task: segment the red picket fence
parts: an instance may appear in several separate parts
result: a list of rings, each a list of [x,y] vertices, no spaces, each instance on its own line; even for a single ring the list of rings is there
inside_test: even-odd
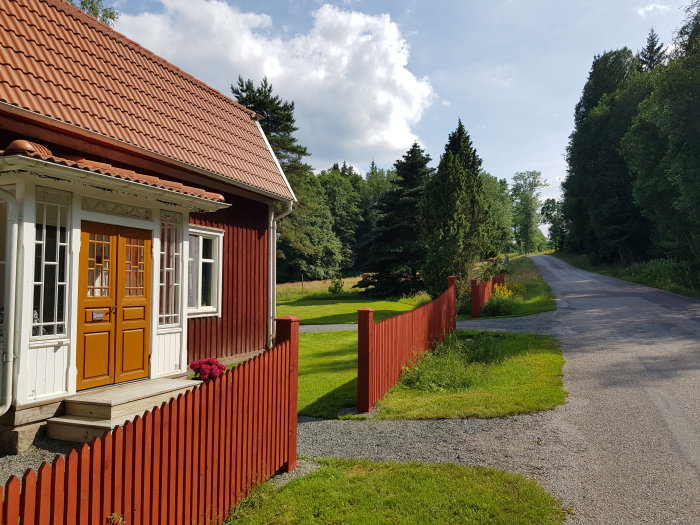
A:
[[[448,277],[448,289],[437,299],[412,311],[375,323],[373,319],[374,309],[358,309],[358,375],[357,408],[358,412],[366,412],[396,384],[404,367],[433,346],[435,342],[441,341],[456,328],[456,286],[454,277]]]
[[[28,469],[21,481],[13,475],[0,492],[0,524],[23,525],[89,525],[119,523],[134,525],[219,523],[226,518],[232,508],[258,484],[265,481],[278,470],[292,470],[296,464],[298,353],[298,318],[284,317],[277,319],[277,343],[275,347],[185,394],[111,431],[63,457],[58,455],[51,464],[44,462],[37,472]]]
[[[477,280],[471,280],[471,318],[478,318],[481,310],[491,297],[493,292],[493,288],[495,284],[505,284],[505,273],[500,273],[495,275],[492,279],[477,284]]]

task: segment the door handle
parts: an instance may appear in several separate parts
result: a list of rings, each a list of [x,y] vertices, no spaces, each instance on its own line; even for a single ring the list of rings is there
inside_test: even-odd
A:
[[[110,309],[110,311],[112,315],[116,314],[117,306],[118,305],[113,305]]]

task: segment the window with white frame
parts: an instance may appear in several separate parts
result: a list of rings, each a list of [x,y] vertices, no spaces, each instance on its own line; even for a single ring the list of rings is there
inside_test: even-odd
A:
[[[182,243],[181,239],[182,227],[182,218],[180,214],[162,211],[161,216],[160,251],[160,268],[159,323],[160,327],[175,326],[180,326],[181,285],[182,279],[181,271],[182,259]]]
[[[188,280],[188,312],[189,316],[204,315],[218,315],[220,311],[221,287],[222,276],[221,257],[223,246],[223,231],[190,226],[189,235]]]
[[[67,268],[69,245],[69,227],[70,193],[38,187],[36,191],[36,208],[33,292],[32,337],[66,336],[67,288]]]

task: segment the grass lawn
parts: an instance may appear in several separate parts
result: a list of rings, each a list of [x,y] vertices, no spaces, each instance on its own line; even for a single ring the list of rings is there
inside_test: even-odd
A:
[[[276,286],[277,301],[284,301],[291,300],[312,295],[323,296],[330,296],[328,289],[331,284],[331,280],[317,280],[313,281],[280,283]],[[358,277],[342,278],[343,284],[343,294],[354,293],[349,291],[361,279]]]
[[[400,381],[378,404],[381,409],[375,418],[385,419],[477,418],[500,417],[551,409],[565,402],[566,393],[563,389],[562,370],[564,361],[558,341],[554,337],[535,334],[462,331],[454,334],[444,343],[428,354],[412,369],[405,372]]]
[[[376,322],[416,308],[417,302],[411,298],[404,298],[393,300],[386,300],[361,297],[352,298],[339,298],[327,299],[305,298],[292,300],[278,303],[277,308],[277,316],[293,315],[301,318],[301,324],[348,324],[357,323],[357,310],[361,308],[371,308],[375,309],[374,318]]]
[[[511,317],[522,316],[551,311],[556,309],[556,304],[555,299],[548,285],[544,280],[532,261],[524,256],[515,256],[511,258],[510,269],[511,273],[506,275],[506,282],[522,284],[525,288],[525,293],[523,297],[518,297],[515,301],[513,313],[506,316],[496,316],[499,317]],[[459,314],[457,318],[461,320],[467,319],[471,319],[471,314]],[[484,316],[479,318],[488,318]]]
[[[320,460],[322,467],[314,473],[297,479],[280,488],[267,484],[260,487],[233,512],[226,524],[326,524],[379,525],[454,524],[551,525],[564,523],[566,512],[561,503],[533,481],[518,475],[483,467],[478,468],[448,464],[431,465],[418,463],[373,462],[360,460],[325,460]]]
[[[700,298],[700,280],[698,276],[698,268],[687,262],[681,262],[664,259],[658,259],[629,265],[617,264],[593,264],[587,256],[582,254],[573,254],[566,252],[557,252],[551,254],[576,267],[600,274],[688,296]]]
[[[341,331],[339,332],[313,333],[301,333],[300,337],[298,413],[302,415],[327,418],[336,418],[339,411],[345,407],[352,407],[356,405],[357,374],[357,331]]]
[[[562,381],[563,358],[556,338],[532,334],[477,332],[457,332],[445,344],[426,356],[415,368],[407,371],[398,385],[377,404],[382,408],[375,418],[384,419],[414,419],[480,417],[497,417],[550,409],[564,402],[565,398]],[[342,408],[356,406],[357,335],[354,331],[338,332],[300,334],[299,391],[299,414],[316,417],[335,418]]]

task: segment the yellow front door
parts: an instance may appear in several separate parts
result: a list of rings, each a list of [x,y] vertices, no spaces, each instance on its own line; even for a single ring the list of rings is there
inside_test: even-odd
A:
[[[77,390],[149,377],[149,360],[151,252],[151,235],[149,231],[83,221],[81,237],[78,321]]]

